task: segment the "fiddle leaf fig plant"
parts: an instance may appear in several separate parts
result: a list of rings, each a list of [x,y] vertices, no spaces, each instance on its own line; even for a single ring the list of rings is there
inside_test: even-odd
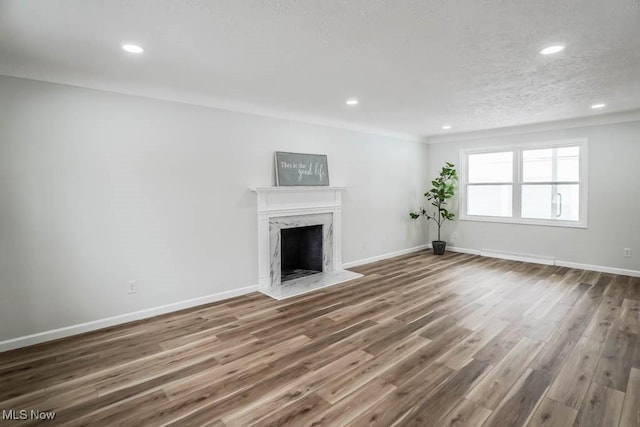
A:
[[[446,208],[447,203],[455,194],[458,177],[454,164],[447,162],[442,168],[438,177],[431,181],[432,188],[423,194],[430,203],[431,208],[427,209],[421,207],[418,211],[410,212],[411,219],[417,219],[422,216],[435,222],[437,226],[437,242],[441,241],[441,226],[445,221],[454,219],[455,215]]]

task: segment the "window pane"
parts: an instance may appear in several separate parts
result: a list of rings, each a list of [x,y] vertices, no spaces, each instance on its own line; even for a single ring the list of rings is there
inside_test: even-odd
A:
[[[571,184],[569,185],[522,185],[522,217],[536,219],[564,220],[579,221],[579,184]]]
[[[512,217],[512,185],[469,185],[467,188],[467,215],[489,216],[502,217]]]
[[[567,181],[579,181],[579,147],[569,147],[529,150],[523,150],[523,182],[544,182]]]
[[[470,154],[468,157],[468,183],[493,183],[512,182],[513,178],[513,152],[498,152],[496,153]]]

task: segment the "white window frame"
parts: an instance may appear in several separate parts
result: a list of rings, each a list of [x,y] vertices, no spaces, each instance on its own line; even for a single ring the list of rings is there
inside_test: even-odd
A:
[[[588,142],[586,138],[555,141],[535,142],[520,144],[508,144],[477,149],[460,149],[460,161],[459,206],[460,210],[458,218],[462,221],[475,221],[535,225],[578,228],[588,228]],[[523,161],[522,150],[529,150],[569,147],[580,146],[579,177],[580,194],[579,221],[521,218],[521,202],[523,179]],[[469,155],[497,152],[513,152],[513,180],[509,183],[496,183],[496,185],[512,185],[512,217],[506,217],[467,215],[467,208],[468,161]],[[563,182],[557,181],[548,184],[575,184],[575,182]],[[537,181],[536,184],[546,184]]]

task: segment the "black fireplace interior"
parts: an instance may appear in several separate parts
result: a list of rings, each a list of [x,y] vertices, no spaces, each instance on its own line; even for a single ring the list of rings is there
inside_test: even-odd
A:
[[[323,266],[322,246],[323,242],[322,229],[322,225],[311,226],[281,229],[281,282],[318,273],[323,271]]]

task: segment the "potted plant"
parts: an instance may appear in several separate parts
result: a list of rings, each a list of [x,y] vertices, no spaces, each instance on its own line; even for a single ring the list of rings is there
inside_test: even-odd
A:
[[[431,182],[432,188],[424,194],[424,195],[433,207],[433,209],[428,210],[421,208],[416,212],[410,212],[411,219],[416,219],[423,215],[429,220],[433,220],[437,226],[437,240],[431,242],[434,254],[441,255],[445,254],[446,242],[441,240],[441,226],[447,220],[453,220],[454,214],[445,208],[447,201],[453,197],[455,193],[455,186],[458,180],[457,172],[453,163],[446,162],[440,172],[439,176]]]

